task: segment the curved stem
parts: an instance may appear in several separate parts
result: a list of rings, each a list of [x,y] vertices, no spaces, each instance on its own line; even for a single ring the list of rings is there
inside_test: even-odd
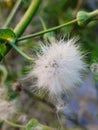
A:
[[[96,10],[95,10],[91,12],[88,14],[90,18],[94,19],[92,18],[98,18],[98,9]]]
[[[32,58],[27,55],[18,48],[13,42],[9,42],[10,45],[21,55],[28,60],[32,61]]]
[[[21,128],[25,128],[25,125],[22,125],[16,124],[12,122],[5,119],[5,120],[3,121],[11,126]]]
[[[36,12],[39,6],[42,1],[43,0],[32,0],[29,7],[28,8],[26,12],[19,23],[17,25],[14,30],[15,33],[18,38],[21,34],[22,36],[22,34],[32,19]],[[11,46],[13,45],[7,47],[7,51],[6,51],[5,55],[10,51],[12,47]],[[13,44],[17,43],[16,42],[16,41],[17,40],[13,41]],[[0,58],[0,62],[2,59],[3,58]]]
[[[9,15],[9,16],[6,21],[5,25],[2,27],[6,28],[11,22],[16,12],[20,5],[22,1],[23,0],[17,0],[17,1],[10,14]]]
[[[53,31],[61,28],[67,26],[76,22],[77,22],[77,19],[75,19],[67,23],[61,24],[63,25],[56,26],[52,28],[42,31],[40,31],[40,32],[29,35],[22,37],[18,38],[17,41],[25,40],[28,39],[39,36],[40,35]]]
[[[14,31],[17,37],[19,37],[24,31],[27,26],[28,25],[35,14],[42,0],[32,0],[32,1],[28,9],[25,14],[21,20],[15,28]]]
[[[4,83],[7,77],[7,73],[8,75],[6,68],[2,65],[0,65],[0,69],[3,73],[3,75],[1,81],[3,83]]]

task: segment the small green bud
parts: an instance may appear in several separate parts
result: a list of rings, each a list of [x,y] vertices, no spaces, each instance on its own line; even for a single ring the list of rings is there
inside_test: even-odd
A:
[[[80,11],[77,13],[77,17],[78,25],[81,26],[85,26],[87,23],[88,25],[89,19],[90,21],[89,17],[89,13],[88,13],[84,11]]]
[[[83,26],[87,25],[90,21],[92,21],[98,17],[98,10],[95,10],[89,13],[85,11],[79,11],[77,14],[77,21],[79,26]]]

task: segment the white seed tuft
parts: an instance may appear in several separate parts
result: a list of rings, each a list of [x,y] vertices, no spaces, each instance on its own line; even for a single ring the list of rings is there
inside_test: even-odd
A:
[[[33,77],[37,78],[36,87],[37,85],[38,89],[45,89],[47,92],[50,98],[53,96],[58,97],[63,93],[67,94],[67,92],[68,92],[72,93],[74,89],[82,83],[83,71],[86,71],[87,66],[85,62],[83,61],[84,57],[83,53],[80,50],[80,46],[76,44],[77,40],[75,37],[67,42],[63,41],[65,40],[57,41],[54,43],[46,45],[41,45],[41,50],[38,54],[38,56],[36,60],[35,61],[35,65],[31,72],[30,71],[30,76]]]

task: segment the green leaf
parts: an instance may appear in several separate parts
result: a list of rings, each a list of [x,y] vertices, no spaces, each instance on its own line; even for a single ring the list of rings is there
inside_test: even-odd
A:
[[[14,30],[8,29],[0,29],[0,42],[5,45],[5,43],[7,43],[8,42],[10,46],[11,46],[19,53],[27,59],[30,60],[31,60],[33,59],[28,56],[18,48],[15,44],[16,40],[16,36],[14,32],[12,31]],[[1,55],[0,58],[2,57]]]
[[[1,42],[8,41],[10,42],[16,38],[16,36],[14,32],[12,31],[14,30],[8,29],[0,29],[0,40]]]
[[[26,125],[26,130],[55,130],[55,129],[41,124],[35,119],[31,119]]]
[[[5,44],[8,42],[13,42],[11,41],[16,40],[16,37],[14,32],[10,29],[0,29],[0,58],[4,57],[5,53],[6,53],[7,47]]]
[[[2,56],[3,57],[6,51],[6,46],[5,45],[0,43],[0,56]]]
[[[35,119],[31,119],[26,125],[26,130],[33,130],[33,128],[37,127],[39,124],[39,122]]]

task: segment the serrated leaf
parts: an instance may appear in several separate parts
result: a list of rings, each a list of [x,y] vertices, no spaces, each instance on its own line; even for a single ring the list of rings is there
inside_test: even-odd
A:
[[[0,55],[3,57],[6,51],[6,46],[4,44],[0,44]]]
[[[12,31],[14,30],[8,29],[0,29],[0,40],[1,42],[4,41],[2,42],[7,41],[11,41],[15,39],[16,37],[14,32]]]

